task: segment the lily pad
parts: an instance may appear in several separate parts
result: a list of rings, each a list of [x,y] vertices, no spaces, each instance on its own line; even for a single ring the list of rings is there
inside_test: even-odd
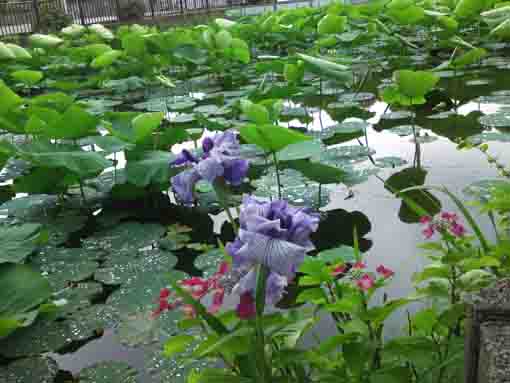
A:
[[[186,100],[188,101],[179,101],[174,103],[168,104],[168,110],[175,111],[180,111],[189,110],[196,106],[196,102],[191,100]]]
[[[143,273],[164,273],[170,271],[177,263],[177,259],[172,253],[158,250],[149,250],[138,255],[138,257],[135,257],[120,253],[119,255],[112,256],[94,273],[94,278],[101,283],[109,285],[115,285],[127,282],[132,279],[137,278],[137,275]]]
[[[59,291],[67,287],[72,283],[83,281],[91,277],[99,266],[98,262],[104,254],[103,252],[78,248],[46,248],[41,250],[37,257],[32,260],[33,265],[38,267],[44,277],[48,279],[54,290]]]
[[[438,138],[437,136],[427,135],[429,134],[425,134],[423,135],[419,135],[415,137],[417,138],[413,138],[409,141],[413,142],[417,142],[421,144],[424,144],[433,142],[437,140]]]
[[[486,180],[477,181],[469,185],[463,189],[463,193],[478,200],[483,201],[487,201],[491,196],[491,190],[497,186],[508,185],[507,181],[499,179],[484,179]]]
[[[344,145],[346,146],[329,147],[321,153],[322,154],[313,160],[333,166],[342,166],[355,163],[362,162],[368,159],[368,156],[375,154],[375,150],[365,146],[357,145]]]
[[[74,341],[82,341],[94,338],[102,335],[105,330],[113,327],[118,324],[120,320],[115,309],[107,305],[101,304],[93,304],[95,305],[88,306],[70,316],[70,317],[66,322],[69,326],[69,337]]]
[[[409,162],[399,157],[395,157],[389,156],[390,157],[385,157],[377,159],[376,160],[376,166],[382,168],[393,168],[405,165]]]
[[[500,112],[491,114],[480,117],[479,120],[480,124],[486,127],[495,128],[506,128],[510,127],[510,112]]]
[[[415,116],[414,112],[401,110],[402,111],[394,111],[387,113],[382,114],[381,116],[381,120],[396,120],[407,119],[411,119]]]
[[[59,317],[65,318],[81,311],[91,306],[94,300],[100,296],[103,292],[103,288],[101,284],[93,282],[84,282],[82,283],[78,283],[63,290],[55,294],[53,298],[55,301],[63,303],[58,312]]]
[[[15,263],[23,263],[28,256],[34,252],[34,250],[39,246],[41,225],[32,223],[27,223],[27,224],[12,226],[0,226],[0,247],[2,250],[0,257],[0,263],[8,262]]]
[[[283,169],[280,173],[282,199],[288,200],[291,204],[299,206],[308,206],[321,207],[329,204],[329,190],[325,187],[321,187],[318,183],[310,181],[298,171],[293,169]],[[278,198],[278,187],[276,183],[276,174],[274,169],[270,169],[267,174],[256,180],[252,181],[252,185],[256,188],[254,195],[267,198]]]
[[[37,355],[47,352],[54,351],[58,351],[71,342],[70,332],[71,330],[69,324],[65,321],[60,322],[43,319],[39,319],[29,327],[19,329],[5,339],[0,340],[0,354],[8,358],[20,358],[18,357]]]
[[[414,132],[418,132],[422,128],[420,126],[414,125],[399,125],[401,126],[394,127],[387,130],[389,132],[394,133],[400,136],[406,136],[413,135]]]
[[[213,275],[217,270],[219,265],[224,257],[223,251],[219,249],[214,249],[202,254],[195,259],[194,264],[195,267],[203,272],[203,277],[207,278]]]
[[[57,363],[51,358],[40,356],[42,357],[26,358],[14,361],[1,369],[0,372],[0,380],[4,383],[53,383],[57,375],[59,369]]]
[[[92,237],[87,238],[83,242],[83,247],[89,249],[100,249],[108,252],[123,253],[132,256],[144,249],[150,248],[161,238],[165,231],[163,226],[156,224],[143,224],[135,222],[125,222],[113,228],[101,232]]]
[[[373,101],[376,97],[375,94],[367,92],[358,92],[356,93],[344,93],[339,96],[338,99],[339,102],[350,103],[357,102],[361,103],[365,103]]]
[[[82,370],[79,375],[79,383],[137,383],[137,371],[124,362],[112,361],[102,362]]]

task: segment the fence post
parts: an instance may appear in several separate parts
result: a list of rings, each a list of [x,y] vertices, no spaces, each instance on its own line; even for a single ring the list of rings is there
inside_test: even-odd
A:
[[[152,19],[154,19],[155,15],[154,4],[154,0],[149,0],[149,2],[151,10]]]
[[[80,21],[82,25],[85,25],[85,21],[83,9],[81,0],[77,0],[78,6],[79,11]]]
[[[120,4],[119,0],[115,0],[117,12],[117,21],[120,21],[121,19],[121,11]]]
[[[32,4],[34,12],[36,23],[36,27],[35,29],[33,25],[32,28],[33,33],[37,27],[38,29],[38,27],[40,23],[40,17],[38,4],[38,0],[32,0]]]

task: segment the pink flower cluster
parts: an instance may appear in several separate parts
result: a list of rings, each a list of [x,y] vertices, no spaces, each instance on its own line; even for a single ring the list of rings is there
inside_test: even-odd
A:
[[[351,276],[356,280],[356,284],[361,290],[366,291],[374,287],[377,279],[373,274],[367,273],[363,273],[360,277],[356,277],[356,272]],[[331,273],[332,276],[335,277],[345,274],[352,270],[357,271],[363,270],[366,268],[366,264],[362,262],[356,262],[351,268],[347,265],[340,265],[335,267]],[[394,275],[394,271],[382,265],[380,265],[376,268],[376,272],[384,279],[389,279]]]
[[[212,294],[212,302],[208,309],[208,313],[217,313],[224,301],[225,291],[220,282],[222,277],[229,271],[230,267],[227,262],[222,262],[219,266],[218,271],[208,279],[197,277],[186,279],[180,282],[181,287],[189,293],[195,300],[199,301],[207,295]],[[153,317],[159,316],[162,312],[175,309],[180,307],[187,317],[194,317],[195,314],[193,306],[188,304],[183,304],[183,300],[167,288],[161,289],[158,301],[158,306],[153,312]]]
[[[430,239],[436,232],[443,233],[449,233],[456,237],[462,237],[465,235],[466,231],[465,227],[460,223],[458,222],[459,218],[455,213],[446,212],[442,212],[439,217],[434,218],[429,216],[421,217],[420,222],[426,226],[422,232],[426,239]]]

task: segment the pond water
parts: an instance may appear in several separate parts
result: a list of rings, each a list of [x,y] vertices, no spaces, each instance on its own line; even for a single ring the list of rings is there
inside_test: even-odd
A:
[[[323,222],[312,239],[319,250],[353,244],[352,234],[355,226],[370,269],[382,264],[397,272],[385,291],[390,298],[404,297],[413,291],[412,275],[425,265],[417,245],[424,241],[417,215],[386,186],[399,190],[416,185],[442,185],[463,198],[476,198],[474,194],[464,194],[467,186],[498,177],[496,169],[479,150],[458,150],[458,140],[488,141],[491,154],[510,164],[510,82],[508,61],[501,45],[492,45],[492,57],[479,66],[463,73],[451,71],[438,72],[441,80],[424,105],[412,110],[392,109],[379,98],[381,87],[390,83],[393,70],[399,68],[435,67],[444,56],[383,57],[375,69],[364,63],[352,65],[362,87],[354,91],[308,73],[296,96],[280,96],[287,91],[282,77],[258,73],[252,64],[240,76],[242,84],[225,91],[209,75],[178,81],[176,91],[161,87],[152,90],[141,77],[107,81],[97,96],[76,92],[88,111],[97,115],[113,110],[164,112],[168,123],[163,127],[193,134],[195,141],[180,142],[171,149],[176,153],[184,148],[195,149],[215,125],[222,128],[243,126],[247,119],[237,115],[235,104],[262,83],[268,82],[276,98],[286,99],[279,124],[302,131],[328,145],[318,144],[313,158],[344,171],[344,183],[319,185],[289,167],[282,170],[282,196],[292,204],[313,206],[321,211]],[[41,321],[0,341],[0,366],[15,364],[11,361],[49,351],[62,372],[57,380],[61,383],[102,361],[123,361],[135,369],[119,373],[124,383],[133,383],[135,375],[141,383],[180,383],[185,381],[182,366],[161,357],[162,341],[175,333],[179,312],[164,313],[159,323],[149,319],[160,289],[171,281],[211,271],[218,259],[217,239],[227,242],[232,235],[210,186],[199,184],[199,206],[190,209],[177,204],[171,192],[151,189],[148,181],[142,191],[126,181],[125,142],[109,141],[99,137],[88,137],[81,142],[85,150],[107,151],[115,166],[107,169],[96,179],[88,180],[82,188],[73,187],[63,200],[54,195],[14,193],[15,187],[30,189],[34,182],[26,175],[27,163],[11,161],[0,174],[0,213],[6,224],[32,221],[49,225],[49,241],[30,261],[50,282],[57,294],[54,299],[68,303],[49,325]],[[278,193],[274,168],[264,168],[265,163],[254,148],[246,145],[256,176],[243,190],[265,198],[275,198]],[[432,213],[455,209],[451,201],[434,192],[414,192],[412,198]],[[152,158],[152,166],[137,172],[139,182],[150,171],[151,181],[168,172],[167,151],[162,158]],[[390,337],[400,333],[406,314],[403,310],[393,315],[386,328],[385,336]],[[318,328],[322,338],[332,333],[332,323],[325,318]],[[96,383],[94,374],[110,375],[111,365],[102,370],[93,370],[83,381]],[[479,216],[482,229],[487,233],[494,232],[488,219]],[[280,306],[292,305],[295,291],[291,290]],[[11,141],[26,143],[27,136],[10,135]],[[365,51],[354,52],[370,60],[377,60]],[[58,172],[48,174],[57,184]],[[274,58],[260,61],[269,66]],[[180,73],[169,73],[176,79]],[[76,81],[86,80],[80,74]]]
[[[442,79],[440,86],[446,90],[446,96],[457,103],[457,115],[448,115],[448,106],[442,110],[418,109],[414,119],[405,113],[396,114],[384,103],[371,97],[369,93],[376,94],[381,77],[380,73],[369,80],[363,90],[367,101],[362,104],[367,123],[365,135],[338,145],[347,148],[347,152],[361,152],[356,155],[348,155],[346,161],[353,166],[353,175],[365,175],[348,186],[327,187],[321,210],[335,213],[335,217],[327,229],[321,233],[319,241],[350,244],[353,222],[363,227],[363,248],[368,251],[367,263],[374,267],[381,263],[397,271],[386,291],[390,298],[402,297],[412,292],[411,275],[423,267],[425,260],[420,257],[417,245],[423,241],[421,228],[413,214],[384,186],[383,181],[391,177],[398,179],[399,185],[411,186],[415,184],[444,185],[460,196],[467,185],[497,176],[496,170],[488,164],[483,154],[477,150],[458,150],[456,140],[482,133],[491,140],[490,151],[504,162],[510,161],[505,127],[510,127],[510,122],[504,123],[505,112],[510,104],[510,95],[504,91],[510,88],[507,70],[476,70],[464,76]],[[161,381],[148,366],[146,349],[119,345],[113,330],[108,330],[103,336],[86,344],[75,352],[56,356],[61,368],[76,373],[82,369],[99,361],[110,360],[126,361],[140,372],[140,381],[144,383]],[[302,113],[304,108],[311,118],[307,123],[292,118],[283,124],[295,127],[304,126],[313,134],[322,135],[338,123],[334,111],[323,107],[345,97],[341,92],[331,96],[313,97],[287,104],[292,113]],[[387,337],[397,334],[402,327],[404,313],[400,312],[392,319],[387,328]],[[436,194],[433,201],[441,203],[443,210],[455,210],[450,201]],[[304,191],[301,181],[292,182],[292,175],[288,176],[297,191],[283,191],[295,196]],[[216,232],[220,229],[224,216],[214,216]],[[491,233],[489,221],[481,217],[482,228]],[[326,321],[322,324],[323,337],[327,335],[331,324]],[[309,197],[318,202],[315,184],[305,186],[316,191]],[[484,127],[479,122],[479,116],[490,116]],[[360,124],[360,120],[350,118],[343,123]],[[275,191],[274,181],[269,181],[268,189]],[[420,137],[415,141],[411,125]],[[372,161],[380,165],[376,175]],[[358,149],[369,145],[370,157],[365,149]],[[447,95],[451,89],[455,89],[455,95]],[[187,269],[186,263],[181,261],[180,266]],[[192,147],[193,142],[179,147]],[[163,223],[168,220],[161,216]]]

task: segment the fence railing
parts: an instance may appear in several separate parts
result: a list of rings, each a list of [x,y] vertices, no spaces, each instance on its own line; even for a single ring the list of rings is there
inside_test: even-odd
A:
[[[88,25],[98,23],[105,23],[121,21],[126,18],[125,0],[32,0],[20,1],[0,0],[0,36],[9,34],[28,33],[36,31],[41,20],[43,10],[59,8],[76,24]],[[247,5],[258,0],[139,0],[142,7],[142,18],[152,18],[168,16],[190,14],[198,12]]]

